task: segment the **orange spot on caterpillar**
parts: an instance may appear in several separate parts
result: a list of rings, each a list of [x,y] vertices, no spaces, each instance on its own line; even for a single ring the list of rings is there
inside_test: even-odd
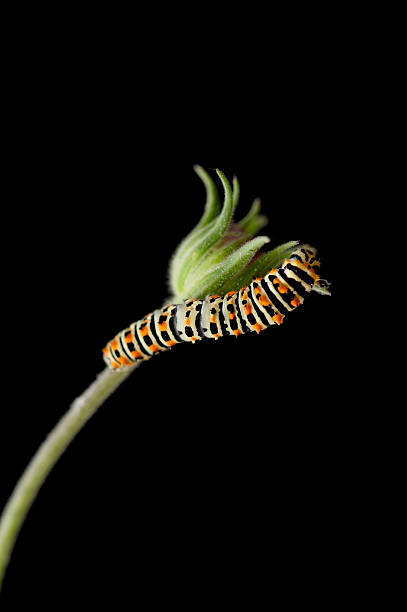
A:
[[[261,325],[259,323],[255,323],[257,324],[252,325],[253,329],[258,333],[263,329]]]
[[[217,295],[210,295],[209,298],[218,298],[221,296]]]
[[[153,344],[148,348],[154,353],[156,352],[160,349],[159,348],[157,345]]]
[[[170,340],[165,343],[169,346],[170,346],[170,347],[175,345],[177,343],[171,340]]]
[[[114,351],[118,349],[118,344],[117,340],[114,340],[110,342],[111,346]]]
[[[125,337],[126,342],[128,343],[132,342],[132,336],[131,332],[130,332],[126,334]]]
[[[241,334],[241,331],[238,329],[234,330],[233,329],[233,333],[234,333],[236,337]]]
[[[231,291],[226,294],[228,296],[230,296],[236,294],[236,291]]]
[[[255,295],[259,295],[261,292],[261,290],[258,286],[254,291]]]
[[[273,268],[273,270],[272,268],[269,272],[269,274],[274,274],[278,271],[277,270]]]
[[[296,295],[290,303],[293,307],[297,307],[300,303],[300,301]]]
[[[288,289],[278,278],[276,278],[273,280],[273,284],[278,284],[278,286],[277,288],[280,293],[285,293],[289,290]]]
[[[142,326],[144,327],[140,328],[140,333],[142,337],[143,335],[143,337],[147,335],[148,335],[148,330],[147,326]]]
[[[106,356],[109,355],[109,351],[108,346],[107,346],[103,348],[103,352]]]
[[[110,361],[110,367],[113,367],[111,368],[116,369],[120,367],[116,362],[112,361]]]
[[[283,319],[283,317],[281,315],[277,314],[273,316],[272,319],[276,324],[280,325],[282,323]]]
[[[211,315],[210,322],[215,323],[216,321],[216,315]]]
[[[131,354],[134,358],[138,358],[142,357],[142,354],[138,351],[132,351]]]
[[[123,365],[130,365],[131,363],[129,359],[123,356],[119,356],[121,357],[118,357],[118,361]]]
[[[235,313],[229,313],[229,319],[233,320],[235,317],[236,316]]]
[[[160,331],[166,331],[167,327],[167,323],[165,322],[161,323],[159,323],[158,327]]]
[[[252,310],[251,305],[245,305],[244,308],[246,314],[251,314]]]
[[[270,303],[268,299],[263,295],[259,298],[260,305],[261,304],[265,306],[269,305]]]
[[[190,326],[191,324],[190,320],[189,318],[185,318],[185,324],[186,326]]]

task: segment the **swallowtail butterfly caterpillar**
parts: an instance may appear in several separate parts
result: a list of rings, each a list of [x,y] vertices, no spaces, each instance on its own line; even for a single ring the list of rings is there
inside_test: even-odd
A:
[[[294,251],[289,259],[285,260],[278,269],[273,269],[263,278],[255,278],[250,285],[228,293],[224,296],[210,295],[203,300],[189,299],[180,304],[167,304],[162,308],[154,311],[117,334],[103,349],[103,356],[107,365],[114,370],[131,366],[138,362],[150,359],[154,354],[164,351],[181,342],[195,342],[204,338],[217,339],[225,335],[239,336],[251,330],[258,333],[272,325],[281,325],[286,314],[296,309],[313,288],[329,294],[324,288],[328,282],[320,278],[315,269],[321,265],[314,248],[307,245]]]

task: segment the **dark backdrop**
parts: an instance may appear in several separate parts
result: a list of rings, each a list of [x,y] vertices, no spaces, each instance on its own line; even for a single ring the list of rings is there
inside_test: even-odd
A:
[[[348,407],[339,401],[342,389],[336,336],[341,288],[336,257],[342,239],[338,223],[358,206],[357,196],[348,189],[357,170],[358,136],[348,128],[354,112],[325,72],[296,79],[296,87],[269,90],[265,83],[257,88],[255,103],[234,109],[196,108],[192,97],[170,106],[162,96],[150,107],[124,86],[115,97],[84,83],[73,90],[52,87],[48,97],[19,113],[11,158],[16,170],[13,221],[10,225],[17,276],[6,301],[16,321],[10,330],[16,342],[10,344],[10,368],[16,376],[12,401],[4,407],[1,422],[2,458],[1,507],[42,439],[103,367],[101,348],[117,331],[162,304],[167,294],[166,278],[168,261],[177,244],[200,218],[206,196],[192,165],[223,169],[230,181],[236,173],[242,189],[237,215],[243,217],[255,197],[262,198],[262,211],[271,220],[263,232],[271,237],[271,246],[296,238],[319,248],[324,276],[332,281],[332,298],[314,295],[280,327],[259,334],[181,346],[142,365],[103,406],[69,448],[47,480],[29,514],[14,551],[4,587],[4,602],[21,603],[24,597],[46,606],[50,584],[69,602],[98,603],[110,595],[131,602],[140,596],[177,598],[187,584],[203,594],[229,572],[266,578],[272,571],[284,581],[296,562],[305,566],[311,550],[322,562],[344,535],[343,519],[347,511],[338,495],[344,480],[347,447],[352,444]]]

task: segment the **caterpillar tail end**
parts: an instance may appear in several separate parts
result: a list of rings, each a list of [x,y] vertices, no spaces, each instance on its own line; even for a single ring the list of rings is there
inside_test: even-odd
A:
[[[114,361],[112,359],[110,353],[110,343],[104,347],[102,351],[103,357],[105,363],[109,368],[109,369],[113,371],[119,369],[120,365]]]

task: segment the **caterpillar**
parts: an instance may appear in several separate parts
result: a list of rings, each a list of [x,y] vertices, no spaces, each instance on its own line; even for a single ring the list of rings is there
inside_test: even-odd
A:
[[[278,269],[271,269],[267,275],[262,278],[255,278],[249,286],[242,287],[239,291],[231,291],[222,297],[218,295],[209,295],[204,300],[188,299],[181,304],[167,304],[162,308],[148,314],[119,333],[103,348],[103,357],[107,365],[113,370],[129,367],[138,362],[147,360],[157,353],[165,351],[181,342],[195,342],[204,338],[211,338],[216,340],[225,335],[232,335],[236,337],[249,331],[254,331],[258,333],[272,325],[281,325],[286,314],[296,309],[313,288],[323,288],[326,282],[314,270],[321,265],[316,256],[316,249],[307,245],[293,252],[290,258],[285,260]]]

